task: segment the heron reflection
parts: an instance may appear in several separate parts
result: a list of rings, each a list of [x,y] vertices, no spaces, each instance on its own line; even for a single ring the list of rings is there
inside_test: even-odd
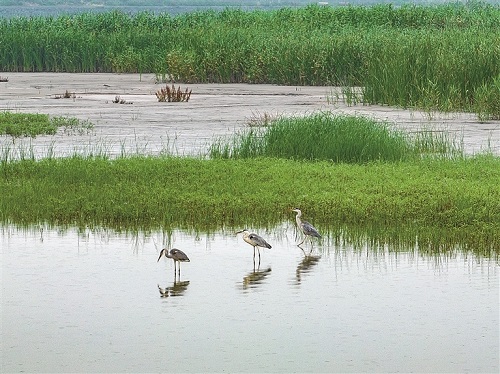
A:
[[[185,292],[187,289],[190,282],[191,281],[181,281],[176,279],[171,286],[170,286],[163,288],[158,284],[158,289],[160,293],[160,297],[165,298],[171,296],[182,296]]]
[[[258,287],[271,272],[271,267],[266,268],[262,270],[261,271],[259,267],[255,268],[255,262],[253,270],[243,277],[243,280],[242,285],[244,290],[248,289],[249,288],[254,288]]]
[[[299,285],[301,283],[303,275],[304,275],[310,272],[314,266],[318,263],[321,257],[320,255],[314,255],[310,253],[304,256],[304,257],[298,265],[296,269],[296,281]]]

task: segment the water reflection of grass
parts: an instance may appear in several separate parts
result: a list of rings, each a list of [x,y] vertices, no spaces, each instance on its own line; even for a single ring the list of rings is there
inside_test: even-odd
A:
[[[419,234],[418,244],[428,246],[464,243],[472,249],[499,249],[500,243],[500,159],[491,155],[451,160],[424,160],[393,163],[339,164],[326,161],[307,162],[278,159],[213,160],[173,157],[128,157],[115,159],[76,157],[60,159],[0,161],[0,221],[21,224],[45,222],[57,225],[104,226],[124,230],[131,228],[196,228],[200,231],[215,231],[225,227],[271,227],[292,217],[289,208],[299,205],[323,232],[337,228],[344,225],[387,228],[384,235],[370,235],[387,241],[415,241],[415,233]]]

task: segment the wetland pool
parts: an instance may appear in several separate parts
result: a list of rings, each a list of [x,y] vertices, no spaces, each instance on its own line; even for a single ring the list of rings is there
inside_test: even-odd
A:
[[[0,136],[0,153],[16,158],[29,157],[62,157],[75,154],[119,156],[126,154],[156,155],[165,153],[182,156],[207,155],[210,144],[222,137],[229,137],[248,129],[250,123],[258,123],[264,118],[303,116],[323,111],[327,111],[337,115],[351,115],[368,117],[393,124],[395,128],[409,133],[434,132],[459,143],[466,154],[490,152],[500,156],[500,121],[479,122],[473,113],[431,113],[377,105],[346,105],[340,87],[312,86],[281,86],[266,84],[181,84],[182,88],[188,88],[193,91],[189,102],[177,103],[158,103],[155,94],[162,85],[156,84],[154,74],[60,73],[0,73],[9,80],[0,84],[0,111],[10,111],[23,113],[43,113],[54,117],[61,116],[80,119],[95,124],[91,132],[59,132],[53,135],[14,139],[9,136]],[[118,96],[129,104],[121,105],[112,102]],[[75,97],[66,99],[60,97],[67,91],[73,93]]]
[[[353,247],[347,244],[316,243],[308,258],[296,245],[295,232],[290,223],[273,231],[254,230],[269,241],[274,248],[261,250],[261,265],[254,268],[252,247],[231,231],[208,234],[194,234],[178,230],[167,237],[163,232],[128,234],[105,230],[94,230],[0,227],[2,286],[2,372],[499,372],[499,260],[478,257],[462,250],[430,255],[415,250],[397,251],[390,248]],[[161,243],[168,243],[188,253],[192,262],[181,264],[181,277],[175,280],[172,260],[163,258],[157,263]]]

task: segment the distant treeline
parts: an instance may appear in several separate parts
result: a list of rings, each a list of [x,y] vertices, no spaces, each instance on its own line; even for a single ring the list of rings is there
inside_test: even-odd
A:
[[[72,16],[0,19],[0,71],[96,72],[151,72],[185,82],[223,82],[270,83],[288,85],[329,85],[362,86],[364,102],[448,110],[474,110],[484,118],[500,118],[500,7],[484,3],[469,2],[431,6],[408,5],[397,7],[391,5],[332,7],[314,5],[270,11],[229,9],[220,12],[207,10],[178,15],[142,13],[132,15],[117,11],[95,14],[86,13]]]

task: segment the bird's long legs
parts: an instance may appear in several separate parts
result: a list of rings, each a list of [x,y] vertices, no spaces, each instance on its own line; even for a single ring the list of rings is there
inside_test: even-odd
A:
[[[259,259],[259,264],[260,262],[260,257],[261,257],[259,248],[257,248]],[[253,257],[255,262],[255,251],[256,247],[254,245],[254,252]]]
[[[254,256],[253,263],[253,270],[255,273],[256,269],[256,263],[255,258]],[[257,265],[257,270],[260,269],[260,257]]]
[[[174,276],[177,276],[178,275],[180,279],[180,261],[177,267],[177,265],[178,261],[174,261]]]
[[[259,248],[257,248],[258,254],[258,266],[260,269],[260,261],[261,259],[260,252]],[[254,245],[254,253],[253,258],[254,268],[255,270],[255,251],[256,247]]]

